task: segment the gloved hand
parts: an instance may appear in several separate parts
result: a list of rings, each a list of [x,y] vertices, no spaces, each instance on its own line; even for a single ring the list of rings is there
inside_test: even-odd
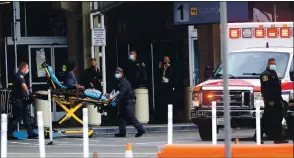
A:
[[[30,94],[27,94],[24,98],[24,100],[29,101],[30,99]]]
[[[116,106],[116,102],[112,101],[111,104],[114,108]]]

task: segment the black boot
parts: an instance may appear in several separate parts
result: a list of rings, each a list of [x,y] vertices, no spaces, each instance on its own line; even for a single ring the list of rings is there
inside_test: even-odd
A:
[[[146,132],[144,131],[138,131],[136,135],[134,136],[136,137],[140,137]]]
[[[115,134],[115,137],[126,137],[126,134],[122,133],[119,133]]]

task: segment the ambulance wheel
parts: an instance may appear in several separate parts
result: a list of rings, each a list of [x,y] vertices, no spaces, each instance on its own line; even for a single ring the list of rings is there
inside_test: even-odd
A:
[[[211,121],[209,119],[205,120],[207,119],[199,121],[198,126],[199,133],[200,137],[203,141],[211,141],[212,139],[212,128]]]

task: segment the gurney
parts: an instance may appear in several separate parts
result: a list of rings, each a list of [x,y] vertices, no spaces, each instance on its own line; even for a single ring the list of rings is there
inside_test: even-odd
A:
[[[56,103],[56,105],[60,106],[67,114],[59,120],[58,121],[59,125],[66,121],[68,119],[72,118],[74,119],[81,124],[83,124],[83,121],[75,115],[75,112],[80,109],[83,105],[85,103],[91,104],[97,107],[97,112],[102,113],[103,113],[106,107],[111,100],[115,99],[119,92],[114,91],[114,90],[109,94],[103,94],[98,90],[92,89],[88,89],[84,90],[79,88],[70,88],[65,86],[61,84],[54,74],[51,66],[44,62],[41,66],[42,69],[45,69],[47,78],[48,78],[48,83],[51,90],[51,95],[52,101]],[[69,134],[73,134],[82,133],[82,130],[71,131],[67,131],[65,130],[63,131],[57,131],[58,133]],[[88,134],[89,134],[90,138],[94,133],[92,129],[90,129]],[[46,131],[45,136],[49,136],[49,131]]]

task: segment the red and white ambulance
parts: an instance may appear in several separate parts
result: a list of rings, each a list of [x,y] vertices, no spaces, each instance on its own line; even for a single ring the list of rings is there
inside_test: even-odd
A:
[[[269,58],[274,58],[277,63],[276,71],[282,83],[282,96],[285,101],[292,103],[293,101],[294,78],[293,51],[293,22],[267,22],[263,23],[228,23],[228,57],[229,91],[231,118],[231,123],[232,127],[241,127],[247,125],[255,126],[255,105],[258,103],[262,104],[261,107],[261,112],[264,107],[260,90],[260,75],[265,69]],[[202,140],[212,140],[211,109],[211,101],[216,101],[217,105],[217,123],[218,129],[223,127],[224,123],[223,115],[224,117],[223,93],[222,64],[220,64],[210,79],[196,86],[193,91],[192,100],[194,107],[191,112],[191,117],[194,124],[198,125],[200,136]],[[289,117],[294,113],[293,111],[289,110],[288,113]]]

